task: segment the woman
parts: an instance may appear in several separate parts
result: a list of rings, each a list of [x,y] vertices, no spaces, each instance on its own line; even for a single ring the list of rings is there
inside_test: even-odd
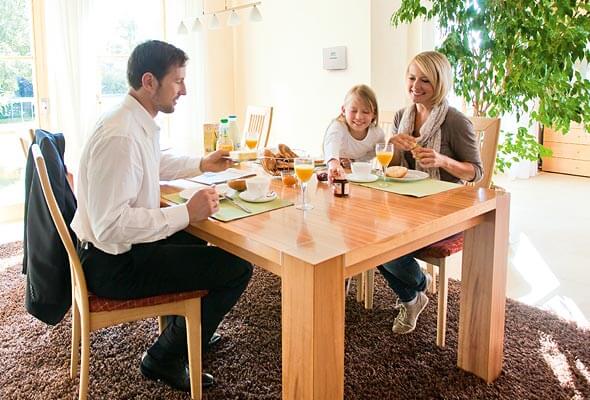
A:
[[[453,182],[478,182],[482,177],[483,171],[479,150],[479,144],[471,123],[460,111],[448,105],[446,97],[452,85],[451,67],[446,57],[439,52],[429,51],[418,54],[409,62],[406,74],[406,90],[412,104],[396,113],[394,117],[391,140],[395,149],[394,163],[426,172],[434,179]],[[396,308],[400,310],[393,324],[393,332],[399,334],[409,333],[415,329],[417,319],[428,303],[428,298],[424,292],[432,279],[429,274],[422,272],[412,253],[378,267],[398,297]]]

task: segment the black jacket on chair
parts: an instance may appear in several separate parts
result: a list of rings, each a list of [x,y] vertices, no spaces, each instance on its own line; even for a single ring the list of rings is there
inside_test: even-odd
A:
[[[27,274],[25,305],[28,312],[40,320],[53,325],[61,321],[71,305],[71,289],[70,272],[68,256],[53,222],[43,194],[42,188],[36,171],[33,156],[29,150],[26,167],[25,188],[24,243],[23,273]],[[59,207],[67,225],[71,224],[76,208],[76,200],[67,180],[67,171],[64,163],[65,139],[61,133],[53,134],[38,128],[35,132],[35,141],[39,146],[45,159],[50,182]],[[74,243],[76,243],[75,234],[70,230]]]

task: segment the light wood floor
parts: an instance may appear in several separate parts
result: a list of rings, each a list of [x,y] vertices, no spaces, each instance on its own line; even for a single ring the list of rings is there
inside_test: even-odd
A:
[[[590,237],[590,178],[540,172],[537,176],[523,180],[511,180],[506,176],[495,177],[493,182],[511,192],[511,205],[509,267],[507,286],[507,296],[544,309],[551,310],[567,319],[576,321],[582,326],[590,327]],[[0,224],[0,244],[22,239],[22,223]],[[451,263],[450,276],[457,278],[461,277],[456,257]]]

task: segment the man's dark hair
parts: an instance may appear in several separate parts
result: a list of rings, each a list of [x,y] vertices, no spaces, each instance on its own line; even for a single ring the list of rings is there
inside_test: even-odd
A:
[[[134,49],[128,61],[127,74],[128,83],[133,89],[138,90],[142,84],[142,76],[148,72],[153,74],[159,82],[161,81],[168,71],[170,67],[175,66],[183,67],[188,59],[188,57],[184,51],[166,42],[155,40],[151,40],[140,44]]]

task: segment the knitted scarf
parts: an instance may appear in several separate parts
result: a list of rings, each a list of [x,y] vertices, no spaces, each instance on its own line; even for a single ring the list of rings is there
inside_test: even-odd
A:
[[[430,148],[440,153],[441,141],[441,126],[445,119],[447,114],[449,105],[445,98],[441,103],[433,107],[427,119],[420,129],[420,135],[417,139],[417,143],[421,146],[426,148]],[[414,127],[416,112],[416,105],[412,105],[404,109],[404,110],[397,133],[403,133],[410,134],[414,131]],[[431,178],[440,180],[440,173],[439,168],[422,168],[416,161],[416,170],[427,172]],[[401,156],[401,166],[408,167],[405,157]]]

